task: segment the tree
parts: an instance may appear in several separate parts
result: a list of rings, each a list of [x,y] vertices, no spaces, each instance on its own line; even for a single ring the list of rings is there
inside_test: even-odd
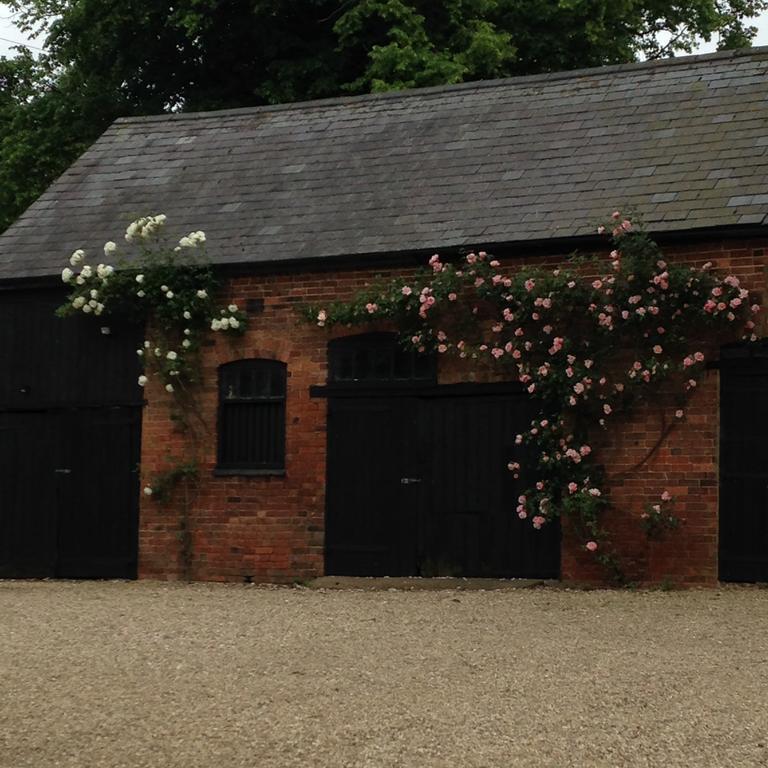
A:
[[[294,101],[342,94],[406,88],[602,65],[691,51],[697,38],[718,37],[722,49],[748,45],[756,30],[746,22],[768,6],[768,0],[433,0],[178,0],[172,4],[158,0],[9,0],[24,29],[40,32],[46,51],[37,61],[26,51],[0,65],[0,231],[118,116],[177,110],[202,110]]]

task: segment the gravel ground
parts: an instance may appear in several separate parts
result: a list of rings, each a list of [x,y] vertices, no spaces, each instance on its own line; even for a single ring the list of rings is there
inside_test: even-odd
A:
[[[705,592],[586,592],[545,589],[493,592],[316,591],[305,589],[139,583],[0,582],[0,767],[15,768],[146,766],[169,768],[401,766],[429,767],[592,766],[768,766],[768,590],[736,588]]]

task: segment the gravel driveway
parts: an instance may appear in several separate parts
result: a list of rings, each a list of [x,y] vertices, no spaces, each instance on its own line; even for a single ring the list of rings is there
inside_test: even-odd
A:
[[[167,768],[402,766],[488,767],[533,766],[768,766],[768,590],[737,588],[706,592],[584,592],[543,589],[496,592],[371,592],[147,583],[0,582],[0,767],[5,768],[148,766]]]

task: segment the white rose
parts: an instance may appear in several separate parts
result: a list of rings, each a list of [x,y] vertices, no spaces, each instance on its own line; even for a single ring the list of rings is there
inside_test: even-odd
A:
[[[172,384],[169,383],[165,385],[165,387],[166,391],[170,393],[174,391],[174,388]]]
[[[232,317],[230,318],[229,319],[229,324],[230,328],[237,329],[240,324],[236,317]]]
[[[194,245],[193,241],[188,237],[187,236],[183,237],[179,240],[179,246],[182,247],[193,247]]]
[[[168,360],[169,360],[173,361],[177,359],[178,355],[175,351],[169,351],[166,356]]]
[[[78,285],[82,285],[86,282],[82,275],[78,275],[75,279],[76,284]]]
[[[161,285],[160,290],[163,292],[167,292],[169,289],[167,285]]]
[[[239,310],[238,309],[237,305],[231,303],[228,307],[228,311],[231,313],[235,313]]]
[[[202,289],[199,289],[196,294],[198,298],[203,299],[207,298],[208,295],[206,290]]]
[[[102,314],[105,307],[106,306],[102,303],[98,303],[94,310],[95,314],[98,315]]]
[[[95,308],[98,304],[98,302],[94,299],[92,299],[88,301],[88,305],[93,308]]]
[[[85,298],[82,296],[78,296],[73,300],[72,305],[75,309],[79,309],[82,308],[85,303]]]
[[[170,290],[166,292],[166,297],[167,299],[171,299],[174,297],[174,293]]]
[[[164,214],[160,214],[155,217],[155,221],[159,224],[162,225],[166,222],[167,218],[168,217]]]
[[[147,496],[151,496],[153,492],[153,489],[149,486],[145,486],[143,490],[144,494]]]
[[[219,321],[221,329],[225,330],[229,328],[230,326],[230,322],[229,318],[224,317]]]
[[[191,319],[191,313],[187,310],[186,309],[183,313],[183,315],[184,319],[188,320]]]
[[[146,375],[140,375],[138,378],[138,382],[139,386],[143,387],[146,386],[148,379]]]
[[[144,350],[140,348],[136,350],[136,354],[141,357],[142,356],[144,355]]]
[[[74,275],[74,272],[69,267],[65,267],[62,271],[62,281],[66,283],[70,281]]]
[[[184,339],[182,342],[182,346],[185,348],[189,348],[191,345],[191,341],[188,339]]]
[[[93,311],[92,307],[88,304],[85,304],[82,308],[83,312],[87,314],[92,312]]]
[[[82,262],[85,255],[83,250],[79,249],[74,251],[70,258],[70,262],[71,266],[76,266]]]
[[[94,289],[93,288],[90,292],[90,297],[93,299],[97,299],[99,294],[98,295],[98,290]]]
[[[108,241],[104,246],[104,255],[109,256],[115,253],[117,249],[116,243],[112,241]]]
[[[150,349],[151,346],[151,342],[149,340],[145,340],[143,344],[144,348],[146,349]]]
[[[92,268],[88,265],[84,265],[81,271],[81,276],[85,278],[89,278],[92,276],[93,272]]]
[[[211,322],[211,330],[217,331],[221,329],[221,321],[217,319],[214,318]]]
[[[110,335],[112,330],[108,327],[105,326],[100,329],[102,334],[105,335]]]
[[[137,274],[135,278],[136,282],[140,284],[143,283],[144,279],[144,275],[142,274]]]
[[[146,295],[144,290],[139,290],[136,295],[138,296],[136,297],[142,298]]]
[[[189,234],[191,235],[188,236],[190,240],[193,244],[205,243],[206,239],[206,234],[202,231],[196,231]]]
[[[114,273],[114,269],[115,268],[110,265],[106,265],[104,269],[104,277],[108,277]]]
[[[156,347],[154,351],[155,356],[160,357],[162,354],[162,352],[160,348],[158,347]]]
[[[184,335],[188,336],[191,335],[191,330],[188,328],[187,328],[183,330]]]

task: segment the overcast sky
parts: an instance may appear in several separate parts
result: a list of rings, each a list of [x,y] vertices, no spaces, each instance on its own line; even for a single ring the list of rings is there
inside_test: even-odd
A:
[[[24,34],[14,26],[12,11],[0,1],[0,55],[10,55],[13,44],[26,42],[31,46],[42,46],[41,41],[28,39]],[[768,13],[764,13],[757,19],[756,24],[759,29],[758,35],[754,42],[755,45],[768,45]],[[703,53],[715,50],[717,42],[713,41],[708,44],[702,44],[697,52]]]

